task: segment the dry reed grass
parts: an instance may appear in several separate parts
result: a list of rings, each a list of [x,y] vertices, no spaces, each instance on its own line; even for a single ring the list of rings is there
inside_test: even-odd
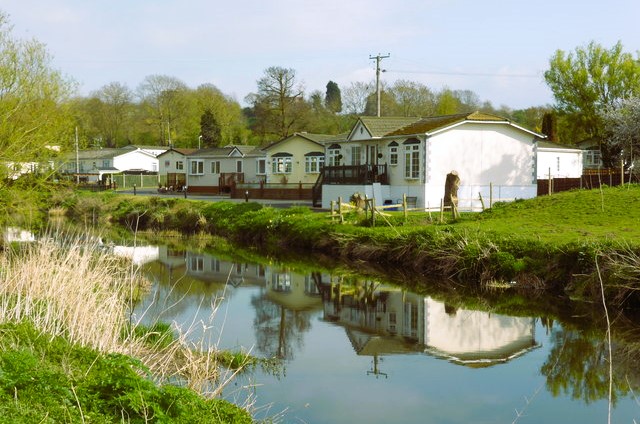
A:
[[[135,323],[129,323],[133,306],[131,296],[144,281],[130,262],[104,252],[97,241],[82,242],[77,239],[60,242],[51,237],[44,237],[41,241],[23,245],[18,249],[7,249],[0,254],[0,322],[12,322],[29,321],[40,331],[49,337],[62,336],[74,344],[90,347],[102,353],[122,353],[138,358],[149,368],[154,379],[159,383],[176,382],[192,388],[207,397],[217,397],[241,369],[227,370],[220,365],[218,346],[207,346],[191,342],[190,335],[199,323],[193,323],[192,328],[181,331],[176,329],[177,337],[167,345],[150,346],[144,340],[144,336],[135,335]],[[243,405],[247,410],[252,405]]]

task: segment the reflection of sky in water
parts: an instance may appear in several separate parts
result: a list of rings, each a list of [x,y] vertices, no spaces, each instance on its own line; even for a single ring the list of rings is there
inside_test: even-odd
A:
[[[171,262],[172,272],[161,263],[148,264],[147,269],[162,283],[154,285],[149,297],[136,311],[147,310],[144,321],[149,322],[157,318],[193,329],[192,340],[204,339],[223,348],[252,350],[257,356],[282,352],[286,360],[284,377],[278,378],[258,372],[247,380],[243,377],[227,388],[226,395],[239,401],[249,393],[241,389],[244,383],[256,383],[257,406],[271,405],[265,417],[287,409],[284,422],[332,423],[512,423],[516,418],[516,410],[524,412],[517,423],[566,422],[597,423],[606,422],[608,405],[603,400],[589,404],[563,396],[554,397],[546,390],[546,378],[540,374],[541,365],[547,361],[552,343],[546,329],[537,320],[501,316],[477,311],[447,310],[442,303],[395,289],[398,296],[388,295],[385,309],[397,309],[398,334],[393,335],[356,325],[364,317],[347,308],[328,314],[327,307],[300,294],[309,281],[307,277],[293,274],[284,278],[274,270],[267,270],[261,278],[253,278],[261,272],[254,265],[226,267],[209,258],[201,259],[186,256],[184,260]],[[460,365],[476,347],[485,356],[510,356],[521,349],[525,353],[510,360],[483,367]],[[640,407],[629,399],[622,399],[614,412],[614,422],[632,422],[640,416]],[[400,325],[411,321],[412,314],[400,311],[410,303],[422,309],[410,330]],[[223,282],[235,270],[249,273],[237,287]],[[390,354],[384,350],[398,344],[399,339],[410,347],[411,353]],[[378,320],[373,325],[388,326],[388,313]],[[211,320],[212,304],[220,300],[218,309]],[[209,264],[220,268],[218,272],[207,272]],[[287,310],[297,304],[304,305],[297,311]],[[336,322],[326,319],[330,314]],[[208,327],[204,332],[201,321]]]

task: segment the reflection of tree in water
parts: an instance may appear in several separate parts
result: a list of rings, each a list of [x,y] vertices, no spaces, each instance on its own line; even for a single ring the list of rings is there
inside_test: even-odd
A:
[[[541,368],[541,372],[547,379],[546,383],[548,388],[555,397],[561,394],[571,395],[573,399],[582,399],[587,403],[608,398],[609,390],[609,361],[608,348],[605,335],[601,334],[597,335],[571,330],[556,329],[552,333],[552,346],[548,358]],[[631,389],[636,392],[640,384],[640,373],[637,368],[637,357],[634,358],[627,346],[614,344],[612,348],[613,358],[613,388],[612,399],[615,404],[618,397],[628,394]]]
[[[311,328],[310,317],[311,313],[307,311],[293,311],[273,302],[266,297],[266,291],[261,291],[260,295],[252,297],[251,303],[257,312],[254,321],[254,328],[256,335],[257,350],[267,357],[276,357],[282,359],[292,359],[294,350],[303,347],[303,334]]]

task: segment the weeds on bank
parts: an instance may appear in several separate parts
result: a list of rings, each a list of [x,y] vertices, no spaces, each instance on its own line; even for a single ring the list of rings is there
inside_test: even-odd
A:
[[[52,238],[45,238],[39,242],[13,249],[6,246],[0,257],[0,414],[20,418],[27,421],[62,422],[109,422],[124,420],[128,422],[167,421],[196,422],[251,422],[250,414],[236,406],[214,399],[244,365],[250,362],[249,355],[240,354],[235,358],[225,358],[213,347],[202,347],[196,352],[188,341],[188,332],[176,332],[164,324],[143,328],[128,321],[132,287],[144,287],[144,279],[129,270],[123,260],[100,251],[100,245],[71,239],[64,241]],[[209,400],[200,395],[206,386]],[[192,391],[182,386],[197,388]]]

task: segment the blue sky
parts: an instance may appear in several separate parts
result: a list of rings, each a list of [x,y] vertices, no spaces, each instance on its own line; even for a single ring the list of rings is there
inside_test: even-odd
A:
[[[369,82],[375,80],[375,61],[368,58],[379,53],[391,56],[382,61],[383,78],[388,84],[400,78],[420,82],[435,90],[445,88],[471,90],[495,106],[505,105],[515,109],[553,103],[553,98],[542,77],[550,57],[558,48],[569,52],[594,40],[608,48],[621,40],[625,51],[635,54],[640,50],[640,2],[636,0],[542,0],[525,2],[517,0],[318,0],[127,0],[0,0],[0,9],[9,15],[15,37],[34,38],[44,43],[53,58],[52,65],[79,83],[80,94],[85,95],[111,82],[123,82],[134,91],[147,75],[170,75],[193,87],[209,82],[241,102],[248,93],[256,91],[256,82],[268,66],[279,66],[294,69],[307,94],[314,90],[325,91],[328,80],[336,81],[343,90],[353,81]]]

